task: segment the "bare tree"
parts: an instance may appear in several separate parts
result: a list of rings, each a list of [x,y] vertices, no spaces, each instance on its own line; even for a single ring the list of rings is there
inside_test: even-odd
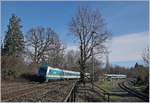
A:
[[[62,67],[63,66],[64,58],[64,50],[65,48],[59,39],[58,36],[56,36],[53,44],[53,48],[44,54],[47,56],[43,58],[43,62],[45,59],[45,62],[54,67]]]
[[[38,64],[39,63],[46,62],[44,61],[49,60],[49,55],[50,51],[55,50],[56,52],[56,48],[58,52],[58,46],[59,48],[60,44],[57,34],[50,28],[44,29],[46,28],[40,27],[35,27],[37,28],[33,28],[29,30],[26,37],[27,45],[28,52],[33,62]],[[51,56],[52,57],[55,55]],[[59,43],[59,47],[58,45]]]
[[[149,59],[150,55],[149,52],[149,48],[148,47],[146,48],[145,49],[142,55],[142,58],[146,66],[149,66]]]
[[[65,60],[64,64],[67,69],[72,70],[76,69],[76,71],[79,67],[78,63],[79,57],[79,51],[71,50],[69,51],[67,51],[64,57]]]
[[[95,10],[92,10],[87,7],[80,7],[77,12],[75,16],[73,17],[69,26],[70,30],[71,33],[78,38],[79,42],[80,54],[80,58],[79,62],[81,73],[81,80],[84,80],[84,76],[86,65],[87,60],[92,57],[92,50],[94,53],[94,55],[99,54],[100,54],[104,53],[105,49],[105,45],[104,44],[107,40],[109,38],[109,34],[106,30],[104,22],[101,15],[99,11]]]

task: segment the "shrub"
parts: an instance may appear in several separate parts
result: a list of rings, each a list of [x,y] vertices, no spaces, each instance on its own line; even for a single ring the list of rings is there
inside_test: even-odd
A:
[[[2,69],[2,79],[6,79],[5,80],[7,79],[12,80],[16,78],[17,72],[15,70],[7,69]]]
[[[10,56],[2,56],[1,61],[2,59],[1,67],[2,67],[1,71],[2,69],[1,76],[2,74],[2,79],[14,79],[18,77],[23,73],[27,72],[28,70],[27,69],[28,67],[24,62],[22,58]]]

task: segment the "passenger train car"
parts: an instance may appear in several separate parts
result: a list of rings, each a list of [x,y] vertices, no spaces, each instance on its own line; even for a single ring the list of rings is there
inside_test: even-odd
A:
[[[126,75],[120,74],[104,74],[108,80],[115,79],[126,79],[128,77]]]
[[[41,66],[38,70],[37,76],[38,75],[40,77],[44,78],[44,79],[46,82],[50,80],[57,80],[72,79],[76,79],[80,78],[80,72],[71,71],[67,70],[63,70],[58,68],[54,68],[47,65],[45,65]],[[86,75],[89,75],[89,73],[86,73]]]

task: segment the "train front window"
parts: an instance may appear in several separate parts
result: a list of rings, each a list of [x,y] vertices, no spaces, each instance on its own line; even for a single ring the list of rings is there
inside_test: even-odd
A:
[[[41,75],[45,75],[46,74],[46,70],[44,68],[40,68],[39,71],[40,76]]]

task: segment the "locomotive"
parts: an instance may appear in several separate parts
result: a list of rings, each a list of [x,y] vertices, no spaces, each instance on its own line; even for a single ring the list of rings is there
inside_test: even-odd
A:
[[[67,70],[63,70],[58,68],[54,68],[47,65],[45,65],[41,66],[38,70],[37,75],[42,78],[44,79],[44,81],[48,82],[50,80],[57,80],[72,79],[79,79],[80,77],[80,72],[78,72]],[[86,76],[87,74],[88,78],[90,74],[89,73],[85,73]]]

